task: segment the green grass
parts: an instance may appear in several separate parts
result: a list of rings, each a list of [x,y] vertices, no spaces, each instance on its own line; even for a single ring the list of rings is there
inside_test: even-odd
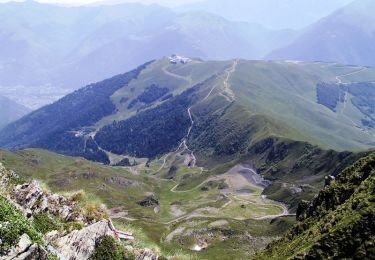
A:
[[[200,169],[190,169],[179,164],[175,173],[173,181],[163,179],[172,164],[178,161],[177,157],[171,156],[166,165],[158,174],[152,175],[153,171],[159,169],[162,164],[151,161],[149,169],[142,164],[137,166],[138,174],[131,174],[126,168],[105,166],[78,158],[64,156],[41,150],[29,149],[14,153],[0,151],[0,158],[6,167],[14,170],[27,179],[36,179],[40,180],[53,191],[60,193],[77,201],[85,209],[87,202],[105,203],[108,208],[117,207],[123,207],[128,213],[128,217],[137,220],[131,221],[119,219],[115,221],[117,228],[133,232],[136,238],[135,246],[139,248],[147,247],[165,255],[178,256],[184,259],[210,259],[207,252],[197,253],[191,252],[191,244],[168,243],[164,241],[165,237],[179,226],[185,223],[200,221],[200,217],[194,217],[188,220],[189,214],[195,213],[210,216],[209,221],[213,222],[223,218],[229,221],[229,229],[234,230],[243,236],[245,231],[234,219],[239,217],[248,218],[261,216],[267,214],[278,214],[280,209],[271,205],[265,207],[256,205],[261,191],[254,187],[249,187],[257,191],[252,194],[253,200],[247,197],[252,203],[248,202],[244,213],[240,206],[242,202],[233,199],[233,208],[222,209],[220,208],[230,200],[226,198],[220,198],[219,182],[213,182],[213,186],[206,190],[202,190],[200,184],[215,173],[207,170],[200,174]],[[38,230],[43,233],[55,228],[72,229],[56,220],[40,215],[33,221]],[[268,234],[268,221],[255,221],[259,227],[257,236],[267,236],[265,240],[255,244],[252,250],[265,245],[264,241],[273,239],[276,234]],[[160,212],[154,213],[154,207],[144,208],[136,203],[145,198],[147,193],[154,193],[156,198],[159,202]],[[108,182],[108,178],[113,176],[122,177],[137,184],[137,187],[124,187],[115,183]],[[219,255],[221,251],[217,248],[223,245],[219,238],[209,247],[213,256]],[[216,216],[201,209],[208,208],[217,208],[222,216]],[[207,227],[203,226],[196,226],[191,229],[198,234]],[[177,184],[185,181],[192,182],[188,185],[182,185],[175,189],[175,192],[171,191]],[[227,256],[236,254],[237,249],[228,247]],[[240,236],[231,239],[231,243],[241,245]],[[244,247],[240,246],[241,254],[248,250]],[[185,174],[189,174],[189,178],[184,180]],[[173,221],[179,216],[183,217],[177,221]],[[196,243],[191,238],[189,243]],[[262,225],[265,231],[261,233]]]
[[[316,102],[316,84],[322,81],[335,83],[337,75],[341,75],[359,69],[351,67],[343,67],[332,64],[327,64],[323,67],[319,64],[313,64],[305,63],[297,64],[282,62],[276,63],[241,61],[231,79],[231,84],[240,104],[250,111],[267,116],[269,120],[279,121],[278,126],[282,122],[286,122],[288,131],[279,131],[276,127],[274,134],[319,145],[323,147],[339,150],[357,150],[370,147],[367,140],[371,137],[353,125],[349,118],[359,123],[363,115],[348,101],[348,107],[344,112],[346,116],[342,117]],[[351,76],[345,77],[346,80],[361,81],[373,80],[374,70],[370,69],[361,73],[361,77],[357,78]]]
[[[48,233],[48,232],[56,230],[60,230],[62,227],[62,223],[56,218],[50,216],[46,213],[39,213],[34,216],[33,215],[33,219],[32,223],[36,230],[41,233],[44,234]]]

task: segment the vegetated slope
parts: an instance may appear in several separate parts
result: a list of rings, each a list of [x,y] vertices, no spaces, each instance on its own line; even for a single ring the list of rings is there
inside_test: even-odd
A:
[[[6,125],[18,119],[27,114],[27,113],[31,111],[27,108],[5,97],[0,96],[0,129]]]
[[[327,175],[336,176],[344,169],[352,164],[359,159],[369,154],[365,152],[360,153],[342,152],[337,152],[333,150],[324,150],[304,142],[301,142],[279,138],[267,138],[251,147],[247,152],[240,160],[249,160],[263,177],[271,181],[270,185],[266,187],[263,193],[267,198],[285,203],[289,207],[290,211],[295,212],[299,203],[303,200],[311,200],[318,192],[323,187],[324,179]]]
[[[299,259],[301,258],[308,259],[349,258],[358,259],[373,259],[375,256],[375,248],[374,243],[375,235],[374,231],[375,205],[374,191],[375,187],[375,154],[373,153],[368,156],[358,161],[350,167],[346,169],[334,180],[319,193],[317,197],[309,203],[307,202],[300,204],[297,213],[297,217],[298,223],[278,241],[270,245],[263,253],[258,256],[259,259],[267,259],[271,258],[280,259]]]
[[[294,42],[287,46],[271,52],[267,57],[269,59],[288,59],[310,61],[326,61],[337,62],[343,64],[348,64],[368,66],[375,66],[374,58],[375,48],[373,43],[375,40],[375,22],[374,15],[375,5],[374,1],[368,0],[357,0],[351,4],[337,11],[307,28]]]
[[[116,122],[101,129],[96,136],[95,139],[102,148],[117,154],[126,154],[137,157],[145,157],[150,158],[170,152],[185,136],[190,125],[190,120],[187,111],[192,102],[191,94],[196,89],[192,88],[168,102],[162,104],[156,108],[144,111],[124,121]]]
[[[82,89],[77,91],[53,104],[36,111],[12,125],[8,126],[5,130],[12,136],[13,142],[10,146],[14,149],[27,146],[32,147],[43,147],[73,155],[82,155],[91,159],[106,162],[108,161],[107,156],[96,145],[92,138],[83,139],[70,132],[85,125],[91,125],[105,116],[115,112],[116,108],[110,99],[110,95],[119,88],[123,87],[138,75],[147,65],[146,64],[134,70],[125,74],[116,76],[112,78],[99,83],[90,85]]]
[[[81,89],[53,104],[45,107],[10,125],[0,132],[0,146],[12,149],[31,147],[39,147],[71,155],[78,155],[108,164],[112,153],[123,156],[127,155],[151,158],[157,157],[176,149],[185,138],[185,144],[198,154],[198,159],[203,163],[207,159],[230,161],[245,153],[257,143],[271,137],[307,142],[325,148],[340,150],[356,150],[373,147],[375,131],[373,125],[374,112],[371,106],[374,88],[371,82],[375,77],[375,73],[373,69],[322,63],[303,63],[248,61],[212,61],[190,60],[186,63],[171,63],[167,57],[140,67],[133,71]],[[325,101],[330,96],[319,87],[322,83],[333,86],[346,97],[335,101],[337,108],[333,110]]]
[[[253,220],[237,220],[232,218],[244,213],[237,201],[238,208],[232,205],[236,212],[232,215],[227,208],[220,208],[229,200],[219,195],[221,191],[218,187],[212,186],[208,190],[198,187],[190,192],[181,192],[172,190],[187,172],[193,174],[198,171],[179,164],[174,180],[166,180],[152,174],[156,171],[154,164],[159,168],[156,160],[152,162],[150,168],[145,166],[146,160],[137,159],[138,164],[131,168],[105,166],[80,158],[60,155],[48,151],[37,149],[25,149],[14,153],[0,150],[0,161],[8,168],[13,170],[26,180],[38,179],[55,192],[72,194],[74,198],[81,199],[83,194],[91,203],[98,200],[104,203],[110,210],[112,219],[116,227],[124,226],[124,231],[132,231],[135,238],[135,244],[150,248],[158,248],[159,255],[164,254],[172,255],[176,252],[180,259],[185,254],[193,257],[197,254],[191,251],[191,245],[207,237],[207,233],[212,234],[208,239],[209,247],[196,257],[209,259],[220,257],[224,259],[229,259],[234,256],[245,258],[274,238],[281,235],[294,221],[294,217],[285,217],[273,220],[269,219]],[[253,208],[256,214],[276,214],[282,210],[276,202],[264,206],[252,203],[247,208],[246,212],[251,212]],[[221,212],[220,216],[202,217],[202,212],[197,215],[195,211],[200,208],[215,207]],[[180,234],[167,235],[182,227],[190,227]],[[207,225],[214,223],[225,218],[224,226]],[[184,211],[184,215],[175,215],[175,208]],[[190,216],[195,219],[194,223],[201,223],[193,226]],[[161,209],[155,214],[154,207]],[[254,198],[261,196],[253,193]],[[194,232],[194,239],[190,232]],[[220,239],[226,237],[225,241]]]

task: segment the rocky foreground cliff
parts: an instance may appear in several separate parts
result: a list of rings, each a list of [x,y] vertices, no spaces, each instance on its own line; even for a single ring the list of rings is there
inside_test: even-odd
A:
[[[72,259],[147,259],[152,260],[160,259],[158,255],[150,250],[137,248],[130,243],[134,238],[130,232],[117,230],[107,215],[105,207],[99,204],[82,204],[82,194],[78,192],[67,197],[52,193],[42,187],[38,181],[24,182],[14,172],[6,170],[0,162],[0,259]],[[124,240],[128,241],[125,246]]]

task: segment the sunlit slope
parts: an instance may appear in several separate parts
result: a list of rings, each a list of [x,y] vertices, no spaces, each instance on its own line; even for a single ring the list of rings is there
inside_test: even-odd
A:
[[[352,102],[352,98],[349,94],[346,100],[338,103],[336,112],[323,105],[318,103],[317,84],[324,82],[339,87],[339,83],[366,82],[375,81],[375,70],[367,68],[349,67],[332,64],[316,63],[276,62],[258,62],[240,61],[235,72],[232,76],[230,83],[239,103],[255,114],[261,114],[286,123],[289,127],[297,130],[305,136],[309,142],[318,144],[324,147],[341,150],[346,149],[357,149],[374,146],[375,134],[374,129],[363,126],[361,120],[366,117]],[[372,85],[372,96],[375,91],[375,85]],[[286,133],[280,133],[287,137],[292,137]]]
[[[373,108],[375,97],[375,70],[370,68],[345,66],[327,63],[276,62],[239,60],[219,61],[204,61],[197,59],[188,59],[184,62],[173,62],[167,57],[146,64],[132,71],[86,87],[67,96],[53,104],[42,108],[3,129],[0,133],[0,146],[12,149],[31,147],[39,147],[70,155],[78,155],[93,160],[105,163],[113,163],[113,158],[120,155],[144,158],[155,158],[174,150],[182,145],[206,157],[233,157],[240,153],[244,153],[256,143],[270,137],[306,142],[326,148],[337,150],[359,150],[373,147],[375,142],[375,112]]]

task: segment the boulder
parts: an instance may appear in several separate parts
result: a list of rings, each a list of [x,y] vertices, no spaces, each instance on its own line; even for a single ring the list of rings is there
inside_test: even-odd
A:
[[[157,260],[159,259],[158,255],[155,254],[152,250],[148,249],[141,249],[143,250],[136,251],[135,254],[135,259],[138,260]]]
[[[159,205],[159,201],[153,196],[149,196],[147,197],[141,201],[140,201],[136,203],[143,207],[148,207],[157,206]]]
[[[0,256],[0,260],[10,260],[8,259],[17,260],[46,260],[47,258],[47,251],[42,247],[36,244],[32,244],[32,242],[30,238],[27,234],[23,234],[20,238],[18,244],[10,249],[5,256]]]
[[[57,239],[53,243],[55,247],[66,259],[73,260],[84,260],[89,258],[95,249],[96,241],[104,236],[111,236],[115,237],[114,233],[110,227],[108,220],[104,220],[88,226],[80,230],[76,230],[67,235]]]

